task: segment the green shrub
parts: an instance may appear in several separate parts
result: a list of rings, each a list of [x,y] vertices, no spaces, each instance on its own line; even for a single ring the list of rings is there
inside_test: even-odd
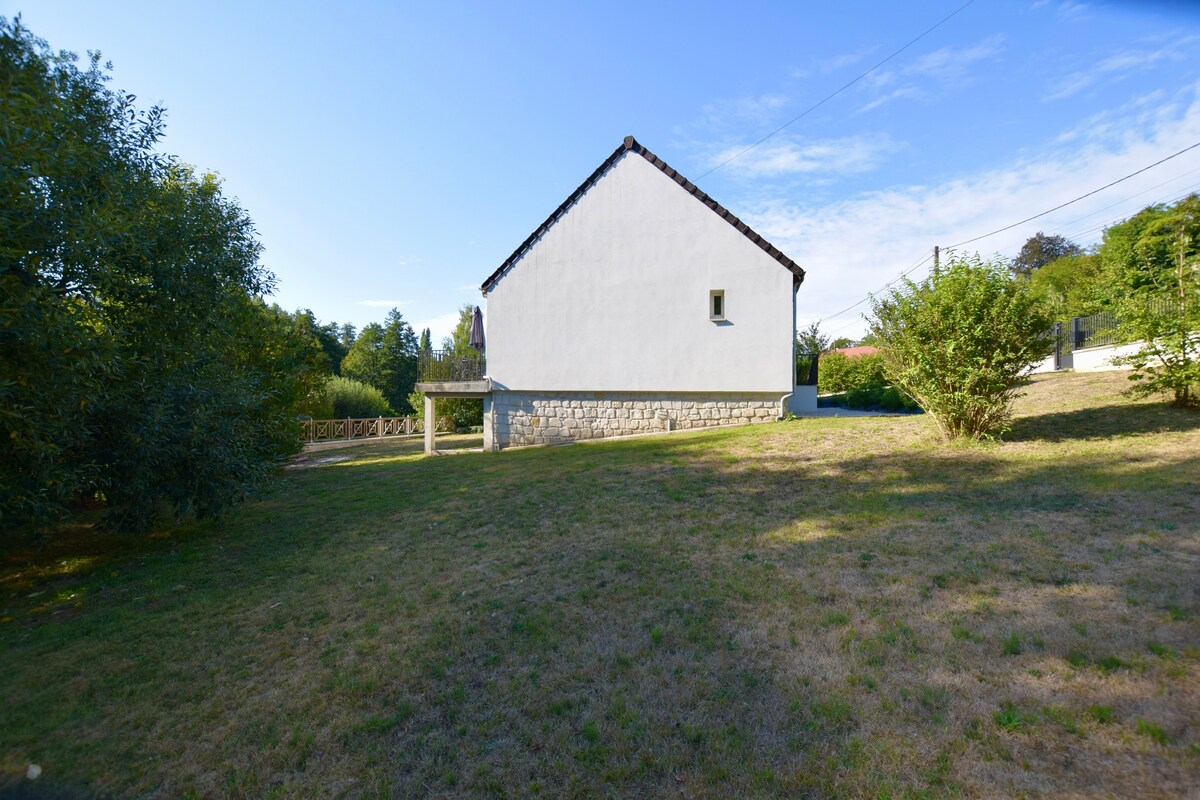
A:
[[[393,416],[394,412],[381,392],[373,386],[345,377],[334,377],[329,379],[325,387],[324,397],[325,405],[332,409],[332,419],[354,418],[365,418],[383,416]]]
[[[872,333],[881,341],[885,371],[890,383],[917,400],[934,418],[946,439],[965,437],[977,439],[995,437],[1007,430],[1016,389],[1030,367],[1050,353],[1054,344],[1047,334],[1053,323],[1052,314],[1029,292],[1027,282],[1014,280],[1003,261],[984,261],[977,255],[966,257],[952,254],[944,265],[919,284],[905,279],[904,285],[873,301]]]
[[[841,353],[831,353],[822,355],[819,362],[818,381],[818,390],[822,393],[842,392],[874,385],[882,386],[887,384],[882,357],[877,354],[859,356],[851,358]]]
[[[821,356],[819,360],[818,381],[818,392],[823,393],[845,392],[850,387],[848,378],[850,359],[842,353],[828,353]]]

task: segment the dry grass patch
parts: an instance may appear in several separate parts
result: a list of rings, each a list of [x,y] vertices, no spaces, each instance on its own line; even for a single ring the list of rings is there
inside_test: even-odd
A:
[[[0,643],[8,669],[0,675],[0,771],[15,785],[29,761],[44,766],[43,788],[124,796],[668,796],[689,797],[1182,796],[1200,782],[1200,465],[1200,417],[1119,397],[1122,375],[1039,377],[1022,400],[1011,441],[997,446],[945,447],[921,417],[824,419],[571,447],[428,460],[377,444],[349,449],[357,458],[290,473],[283,491],[213,524],[179,526],[150,541],[99,540],[84,527],[48,550],[11,552],[4,567]]]

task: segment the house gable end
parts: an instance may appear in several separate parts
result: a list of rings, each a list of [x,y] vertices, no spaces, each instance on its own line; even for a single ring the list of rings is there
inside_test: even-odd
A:
[[[627,136],[619,147],[561,204],[550,215],[480,286],[485,296],[495,285],[546,233],[561,218],[611,169],[629,152],[640,156],[723,219],[793,274],[793,285],[799,285],[803,280],[805,274],[802,268],[769,242],[661,159],[636,141],[632,136]]]

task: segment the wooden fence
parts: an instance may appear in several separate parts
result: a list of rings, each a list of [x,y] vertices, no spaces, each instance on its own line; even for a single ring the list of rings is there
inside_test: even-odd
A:
[[[302,420],[302,433],[304,441],[310,443],[329,441],[347,441],[363,439],[418,435],[423,434],[425,429],[424,422],[421,418],[409,416],[405,417],[323,420]],[[454,432],[454,418],[448,416],[436,418],[436,431]]]

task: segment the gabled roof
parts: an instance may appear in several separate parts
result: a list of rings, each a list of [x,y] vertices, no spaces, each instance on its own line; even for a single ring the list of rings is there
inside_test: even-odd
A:
[[[658,157],[636,141],[632,136],[627,136],[619,147],[558,207],[550,215],[482,284],[482,291],[486,294],[514,263],[520,259],[546,231],[628,151],[641,156],[678,184],[686,191],[738,230],[792,273],[794,284],[802,283],[805,273],[803,269],[760,235]]]

